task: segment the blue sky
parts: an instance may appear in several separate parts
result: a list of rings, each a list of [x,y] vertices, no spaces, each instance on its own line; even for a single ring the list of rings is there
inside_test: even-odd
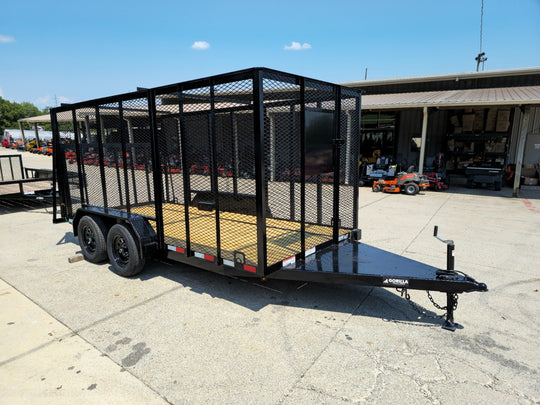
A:
[[[466,72],[474,71],[480,44],[480,18],[481,0],[416,0],[342,1],[302,0],[238,1],[234,0],[120,1],[7,1],[2,4],[0,16],[0,96],[11,101],[29,101],[41,108],[63,102],[74,102],[132,91],[138,87],[153,87],[256,66],[262,66],[333,82],[363,80],[366,67],[369,79]],[[487,57],[484,70],[540,67],[540,0],[484,0],[483,47]]]

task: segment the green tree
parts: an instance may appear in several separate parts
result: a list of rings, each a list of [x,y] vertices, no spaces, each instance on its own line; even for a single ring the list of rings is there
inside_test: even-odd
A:
[[[27,102],[18,103],[14,102],[11,102],[0,97],[0,135],[3,135],[5,129],[14,129],[19,128],[18,120],[24,118],[40,115],[44,113],[31,103]],[[25,129],[30,129],[30,125],[25,125]]]

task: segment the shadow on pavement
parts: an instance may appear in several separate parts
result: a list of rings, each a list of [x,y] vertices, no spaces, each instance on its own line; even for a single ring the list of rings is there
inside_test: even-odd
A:
[[[52,214],[52,202],[46,199],[26,198],[0,198],[0,215],[9,214],[18,212],[35,210],[45,208],[44,214]]]
[[[364,316],[382,319],[389,322],[404,323],[425,326],[440,326],[444,321],[437,314],[417,304],[417,311],[423,312],[422,316],[402,297],[386,289],[377,287],[333,284],[310,283],[282,280],[270,280],[264,281],[252,279],[231,278],[174,262],[162,261],[151,261],[146,264],[144,272],[137,276],[140,280],[148,280],[155,277],[164,277],[197,293],[223,299],[257,312],[269,305],[285,306],[324,311],[346,313],[356,316]],[[413,297],[425,293],[422,291],[414,291]],[[441,294],[440,302],[444,301]]]

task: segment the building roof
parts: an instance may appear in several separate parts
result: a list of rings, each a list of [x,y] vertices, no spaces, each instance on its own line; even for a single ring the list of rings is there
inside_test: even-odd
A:
[[[362,96],[361,110],[394,110],[429,107],[452,108],[487,106],[499,106],[540,105],[540,86],[519,86],[521,87],[490,88],[459,90],[430,91],[405,93],[373,94]],[[17,121],[30,123],[51,122],[49,114],[21,119]],[[159,106],[158,113],[164,108],[163,112],[174,113],[169,106]],[[139,107],[132,113],[135,115],[145,108]],[[67,114],[65,120],[72,120],[71,115]]]
[[[540,74],[540,67],[532,67],[526,68],[500,70],[496,70],[476,72],[450,73],[452,74],[431,75],[419,76],[395,78],[356,81],[340,83],[343,86],[360,88],[370,86],[375,86],[393,84],[427,82],[452,80],[457,81],[467,79],[477,79],[497,77],[519,76],[526,75],[536,75]]]
[[[439,91],[434,91],[407,93],[378,94],[364,95],[361,102],[362,109],[403,109],[429,107],[453,107],[498,106],[505,105],[509,106],[528,105],[540,105],[540,86],[525,86],[521,87],[494,88],[486,89],[453,90]]]

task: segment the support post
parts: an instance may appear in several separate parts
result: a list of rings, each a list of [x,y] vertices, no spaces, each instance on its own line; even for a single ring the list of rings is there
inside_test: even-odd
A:
[[[90,120],[88,115],[86,115],[85,118],[85,125],[86,141],[88,143],[92,143],[93,141],[90,137]]]
[[[39,133],[37,123],[34,124],[34,129],[36,140],[36,145],[38,148],[40,144]],[[23,140],[23,145],[25,144],[25,140],[23,136],[22,142]]]
[[[158,238],[158,249],[164,250],[165,246],[164,235],[163,208],[163,200],[162,177],[161,162],[159,150],[159,134],[157,126],[156,99],[154,91],[149,90],[147,95],[151,136],[151,140],[152,168],[154,191],[155,212],[156,220],[156,231]]]
[[[95,107],[96,125],[96,138],[98,145],[99,164],[101,180],[102,191],[103,197],[103,204],[104,208],[108,208],[107,189],[105,170],[105,160],[103,143],[102,134],[102,128],[100,124],[102,121],[100,116],[99,107]],[[86,118],[89,122],[89,117],[87,114]],[[90,127],[88,123],[88,128]]]
[[[423,173],[425,154],[425,150],[427,134],[428,114],[428,107],[424,107],[423,110],[423,117],[422,128],[421,141],[419,161],[418,168],[418,173],[422,174]]]
[[[19,127],[21,132],[21,136],[23,144],[27,143],[26,142],[24,133],[24,129],[23,122],[21,121],[19,121]],[[38,144],[37,146],[39,146]]]
[[[352,127],[352,116],[351,111],[347,111],[346,114],[347,119],[346,138],[345,168],[344,179],[344,184],[348,186],[353,176],[350,175],[351,165],[350,151],[351,149]]]
[[[270,181],[275,181],[275,171],[276,167],[275,158],[275,153],[276,155],[275,148],[276,135],[275,126],[275,116],[269,112],[268,117],[269,115],[270,137]]]
[[[233,192],[234,196],[238,196],[238,189],[239,167],[239,156],[238,133],[237,119],[234,112],[230,112],[231,119],[232,139],[232,172],[233,188]]]
[[[528,129],[530,112],[530,107],[526,107],[522,109],[523,115],[518,141],[518,145],[516,153],[516,165],[514,178],[513,193],[513,197],[519,197],[519,190],[522,166]]]
[[[253,71],[253,114],[254,118],[253,125],[254,133],[255,163],[256,210],[257,212],[257,276],[265,276],[265,272],[267,264],[267,245],[266,222],[266,212],[267,200],[265,179],[264,152],[264,100],[263,71],[257,69]]]

